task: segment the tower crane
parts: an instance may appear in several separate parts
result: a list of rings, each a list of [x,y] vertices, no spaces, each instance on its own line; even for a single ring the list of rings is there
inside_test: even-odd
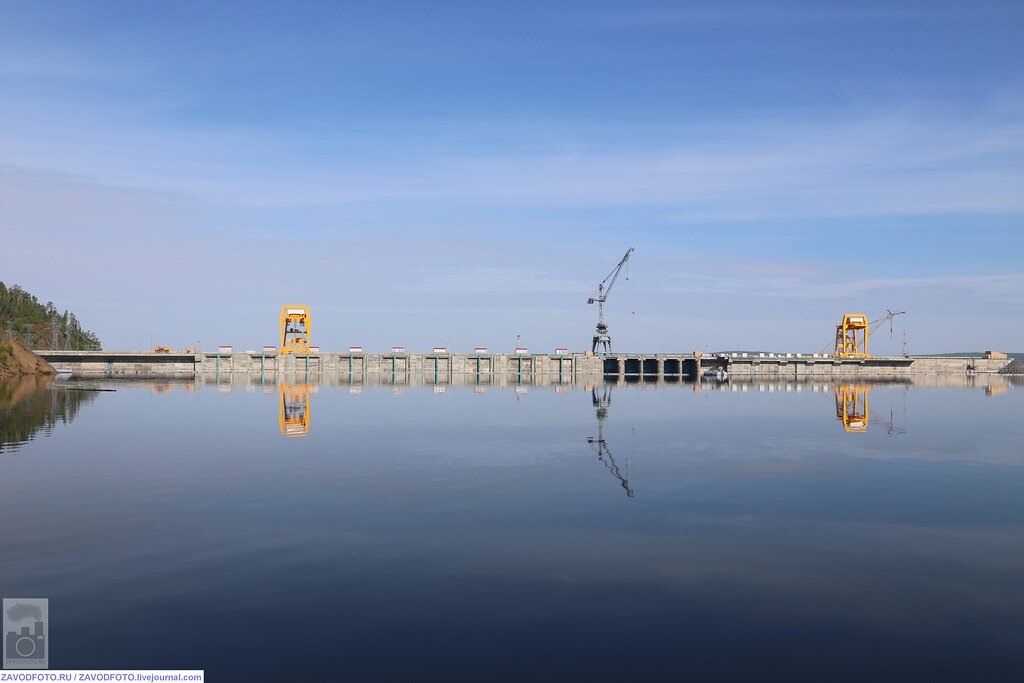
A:
[[[608,331],[608,327],[605,321],[604,305],[623,267],[627,262],[635,248],[630,247],[617,265],[599,285],[597,298],[591,297],[587,299],[588,304],[599,303],[599,316],[592,345],[592,352],[597,353],[598,349],[603,347],[605,353],[611,353],[611,341]]]

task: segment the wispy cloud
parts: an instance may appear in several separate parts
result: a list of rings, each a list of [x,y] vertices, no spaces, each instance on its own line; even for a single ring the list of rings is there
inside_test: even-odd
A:
[[[729,6],[709,7],[651,7],[636,6],[614,9],[596,9],[571,15],[573,21],[579,23],[620,27],[635,27],[647,29],[674,29],[682,27],[727,24],[731,26],[754,24],[759,26],[784,24],[789,25],[838,24],[848,25],[852,22],[876,23],[973,20],[977,18],[979,10],[936,6],[906,7],[879,5],[834,6],[830,7],[819,4],[769,3],[733,3]],[[1010,7],[990,4],[985,16],[995,15],[1007,19],[1019,19],[1021,15]]]
[[[566,131],[561,150],[551,153],[521,153],[511,148],[471,154],[432,144],[431,126],[424,126],[392,144],[403,144],[409,153],[398,160],[373,153],[374,132],[359,133],[358,151],[334,157],[311,151],[266,131],[165,130],[125,127],[116,132],[88,127],[55,129],[49,135],[23,122],[0,134],[7,162],[30,167],[43,158],[50,167],[86,174],[104,182],[188,194],[207,203],[259,207],[330,206],[372,202],[459,202],[469,205],[590,207],[655,205],[678,221],[702,221],[959,212],[1024,212],[1024,125],[997,112],[982,112],[970,117],[907,111],[901,115],[855,117],[813,122],[767,122],[706,127],[701,131],[667,129],[658,144],[623,150],[602,150],[586,134]],[[348,132],[326,130],[325,147],[343,148]],[[590,131],[597,139],[614,133]]]
[[[80,54],[58,48],[50,47],[44,50],[20,50],[16,53],[10,52],[0,49],[0,78],[65,79],[83,80],[87,81],[120,79],[138,72],[134,66],[87,58]]]
[[[659,287],[662,291],[683,295],[726,295],[787,300],[802,300],[839,301],[852,298],[871,301],[884,297],[919,300],[956,294],[979,303],[992,303],[1019,309],[1024,295],[1024,273],[1017,272],[976,275],[959,275],[920,277],[887,277],[856,279],[831,276],[827,273],[794,273],[787,275],[766,276],[758,273],[719,272],[690,268],[686,273],[659,272]]]

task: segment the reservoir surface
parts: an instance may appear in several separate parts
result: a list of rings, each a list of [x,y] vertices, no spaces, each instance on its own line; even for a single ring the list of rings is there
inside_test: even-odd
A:
[[[808,384],[426,387],[109,381],[27,382],[0,384],[0,597],[48,597],[50,667],[89,669],[205,669],[211,680],[292,680],[297,670],[312,680],[987,680],[1024,680],[1024,385],[978,380],[955,387]]]

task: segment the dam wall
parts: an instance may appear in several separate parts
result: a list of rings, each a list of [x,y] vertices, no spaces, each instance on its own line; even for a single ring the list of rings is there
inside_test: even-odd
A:
[[[143,352],[61,351],[38,350],[36,354],[57,366],[69,369],[75,377],[184,377],[230,375],[300,375],[355,379],[373,376],[384,376],[397,378],[424,377],[442,379],[465,375],[514,378],[542,376],[566,382],[584,372],[601,374],[600,363],[592,363],[584,370],[584,354],[469,354],[447,353],[332,353],[286,354],[253,351],[224,353],[210,352],[183,354]]]
[[[791,380],[802,379],[883,380],[925,375],[978,375],[999,373],[1011,360],[976,357],[874,357],[862,359],[837,358],[816,354],[647,354],[605,355],[581,354],[344,353],[285,354],[258,351],[184,354],[147,352],[65,351],[40,350],[35,352],[56,367],[69,369],[73,376],[121,378],[144,377],[215,377],[239,374],[263,377],[287,374],[309,377],[328,377],[353,382],[383,376],[408,385],[414,376],[432,383],[452,383],[455,377],[504,378],[511,382],[543,377],[557,383],[600,380],[617,381],[631,378],[672,381],[697,380],[707,372],[725,371],[731,380]]]
[[[1003,359],[988,359],[981,357],[874,357],[863,359],[848,359],[829,356],[808,356],[796,354],[766,354],[755,356],[719,356],[704,360],[702,367],[723,369],[733,378],[824,379],[833,378],[882,380],[924,375],[948,375],[993,374],[1000,372],[1010,361]]]

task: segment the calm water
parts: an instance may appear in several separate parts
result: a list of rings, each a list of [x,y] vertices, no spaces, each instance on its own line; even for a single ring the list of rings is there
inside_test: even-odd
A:
[[[78,386],[115,388],[101,393],[19,385],[0,386],[0,596],[50,598],[50,661],[53,668],[205,668],[213,681],[244,673],[281,681],[295,665],[321,680],[1021,680],[1024,676],[1024,394],[1020,386],[941,388],[756,385],[695,392],[693,386],[589,388],[429,388],[262,387],[90,382]]]

